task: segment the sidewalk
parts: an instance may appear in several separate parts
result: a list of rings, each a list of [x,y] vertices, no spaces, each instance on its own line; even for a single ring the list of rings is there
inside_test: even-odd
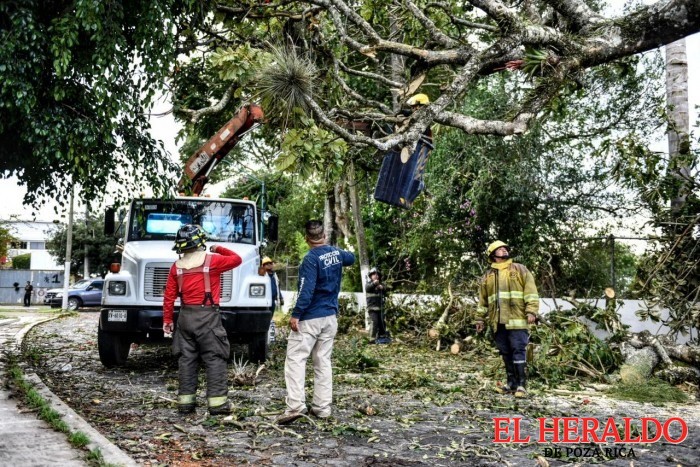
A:
[[[27,466],[86,466],[84,459],[88,452],[71,447],[65,434],[53,430],[42,420],[38,419],[34,413],[20,413],[17,403],[5,386],[7,376],[4,362],[0,362],[0,465]],[[89,448],[99,448],[106,463],[121,465],[135,465],[134,461],[98,433],[47,389],[38,378],[32,375],[28,378],[45,400],[58,412],[73,431],[82,431],[93,441]],[[45,314],[35,314],[30,312],[5,319],[0,318],[0,351],[16,349],[26,333],[33,325],[51,318]]]

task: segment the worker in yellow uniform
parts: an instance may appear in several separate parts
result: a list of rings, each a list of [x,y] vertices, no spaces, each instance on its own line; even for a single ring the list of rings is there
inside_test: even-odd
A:
[[[500,240],[489,244],[486,253],[492,263],[481,280],[477,313],[476,330],[480,333],[484,328],[485,322],[489,324],[494,333],[495,343],[503,359],[507,375],[507,382],[505,386],[498,386],[494,389],[500,393],[512,393],[517,397],[526,397],[526,350],[529,340],[529,326],[535,324],[539,308],[539,297],[533,274],[523,265],[514,262],[510,256],[510,247]]]

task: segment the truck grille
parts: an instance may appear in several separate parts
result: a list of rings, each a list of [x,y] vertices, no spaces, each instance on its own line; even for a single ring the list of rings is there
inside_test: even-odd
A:
[[[145,268],[144,289],[145,300],[152,301],[162,301],[170,269],[172,263],[148,263]],[[228,271],[221,274],[221,280],[220,301],[225,302],[230,301],[232,294],[232,272]]]

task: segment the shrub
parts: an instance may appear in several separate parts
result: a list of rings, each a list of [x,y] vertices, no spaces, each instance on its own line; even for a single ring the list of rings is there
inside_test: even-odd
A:
[[[12,259],[12,265],[13,269],[30,269],[31,257],[31,253],[19,255]]]

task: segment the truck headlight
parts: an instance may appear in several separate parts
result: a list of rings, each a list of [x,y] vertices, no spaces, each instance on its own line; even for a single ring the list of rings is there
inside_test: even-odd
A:
[[[264,297],[265,295],[265,285],[263,284],[251,284],[249,287],[249,296],[252,297]]]
[[[126,293],[126,282],[124,281],[110,281],[109,283],[108,290],[110,295],[125,295]]]
[[[54,298],[62,298],[63,294],[62,292],[59,292],[55,294]]]

